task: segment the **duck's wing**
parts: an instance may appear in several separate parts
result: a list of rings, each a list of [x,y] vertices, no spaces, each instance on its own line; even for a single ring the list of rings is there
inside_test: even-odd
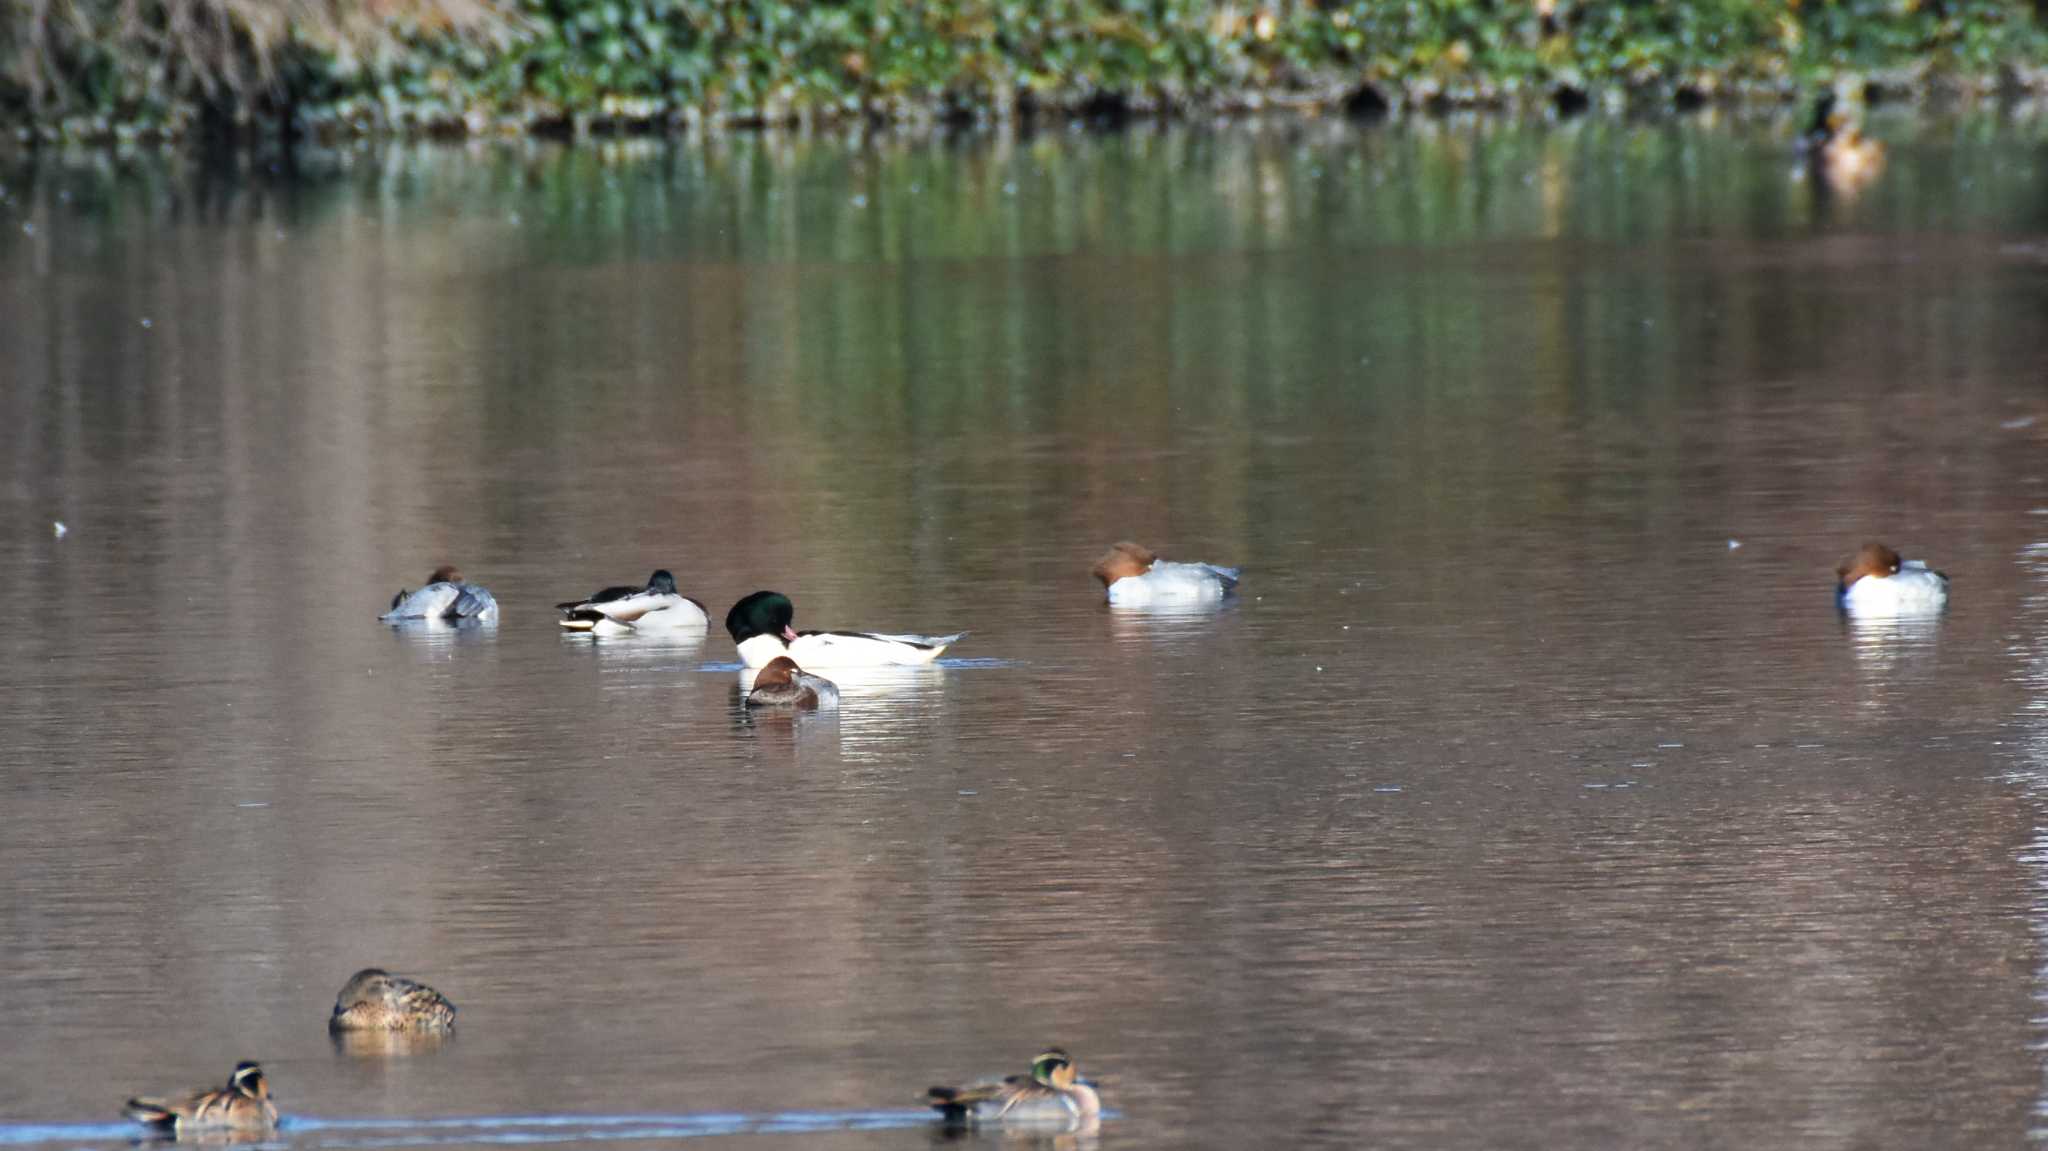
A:
[[[815,708],[819,702],[817,692],[800,682],[756,686],[747,696],[745,702],[747,707],[778,707]]]
[[[966,634],[939,636],[831,631],[802,632],[788,645],[787,654],[805,668],[827,669],[853,667],[911,666],[930,664],[951,644]]]
[[[498,606],[494,596],[487,590],[477,585],[461,585],[459,593],[447,611],[448,619],[472,619],[487,620],[496,617]]]
[[[933,1087],[928,1091],[927,1102],[949,1119],[995,1120],[1021,1112],[1034,1112],[1050,1107],[1069,1110],[1064,1097],[1057,1091],[1037,1082],[1027,1075],[1013,1075],[998,1083],[981,1083],[959,1088]]]
[[[994,1104],[1008,1085],[1000,1082],[984,1082],[961,1086],[932,1085],[927,1091],[925,1099],[926,1103],[950,1119],[966,1118],[985,1105]]]
[[[622,585],[605,588],[582,600],[562,602],[556,605],[558,609],[566,612],[584,609],[641,594],[646,588]]]
[[[249,1109],[261,1109],[262,1103],[230,1088],[217,1088],[195,1091],[180,1099],[130,1098],[123,1110],[128,1117],[153,1128],[173,1131],[181,1124],[191,1128],[212,1128],[260,1125],[263,1116]]]
[[[835,709],[839,702],[839,692],[836,684],[822,677],[799,671],[796,676],[797,685],[811,692],[814,698],[813,706],[822,709]]]
[[[124,1116],[150,1127],[168,1129],[175,1128],[178,1117],[176,1106],[166,1100],[142,1097],[132,1097],[125,1104],[123,1110]]]
[[[412,592],[403,591],[394,599],[391,609],[378,618],[386,621],[408,619],[443,618],[463,593],[457,585],[443,582],[431,584]]]
[[[903,633],[871,633],[834,631],[830,632],[807,632],[801,634],[847,637],[910,645],[915,647],[943,649],[957,642],[970,633],[964,632],[934,636]]]
[[[447,1027],[453,1025],[458,1010],[450,1000],[430,986],[402,977],[392,977],[391,984],[397,993],[398,1005],[402,1013],[413,1020],[418,1027]]]
[[[644,621],[658,625],[666,621],[661,616],[674,605],[659,597],[647,596],[640,602],[622,602],[604,613],[617,622],[636,624]]]

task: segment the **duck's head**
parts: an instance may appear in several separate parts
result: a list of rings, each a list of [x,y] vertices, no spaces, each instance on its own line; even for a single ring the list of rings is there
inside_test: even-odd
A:
[[[229,1080],[229,1088],[238,1094],[258,1101],[267,1100],[270,1095],[267,1079],[258,1064],[254,1062],[244,1061],[237,1064]]]
[[[1064,1049],[1050,1048],[1040,1054],[1033,1060],[1031,1074],[1033,1080],[1044,1086],[1062,1089],[1071,1087],[1077,1078],[1077,1068],[1071,1056]]]
[[[787,656],[780,656],[767,663],[756,675],[754,682],[756,688],[767,686],[781,687],[793,684],[801,671],[799,665]]]
[[[361,970],[351,977],[338,994],[335,1012],[340,1015],[349,1005],[367,1002],[388,1000],[393,994],[392,978],[386,970],[372,967]]]
[[[436,568],[429,577],[429,583],[446,583],[459,584],[463,582],[463,576],[459,569],[452,565],[443,565]]]
[[[654,571],[647,583],[647,591],[664,595],[673,595],[678,593],[673,575],[665,569]]]
[[[796,640],[797,634],[792,627],[794,610],[788,597],[778,592],[764,590],[752,594],[737,602],[728,613],[725,626],[736,645],[759,635],[775,635],[787,641]]]
[[[1143,575],[1157,559],[1156,554],[1141,545],[1129,541],[1120,541],[1112,545],[1092,569],[1092,573],[1106,587],[1125,577]]]
[[[1901,559],[1900,554],[1882,543],[1873,541],[1865,543],[1858,552],[1838,566],[1839,587],[1846,588],[1865,576],[1884,578],[1900,571]]]

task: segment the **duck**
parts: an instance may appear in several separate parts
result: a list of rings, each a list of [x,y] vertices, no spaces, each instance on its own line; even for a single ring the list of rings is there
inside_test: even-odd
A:
[[[370,1031],[448,1031],[454,1026],[457,1009],[453,1003],[436,990],[420,982],[372,966],[359,971],[348,980],[338,994],[329,1021],[329,1032]]]
[[[1095,1087],[1078,1078],[1078,1067],[1072,1056],[1062,1048],[1049,1048],[1034,1059],[1029,1074],[1010,1076],[1000,1082],[984,1082],[962,1087],[935,1086],[928,1089],[925,1101],[949,1123],[973,1125],[997,1123],[1008,1124],[1065,1123],[1096,1118],[1102,1109]]]
[[[474,619],[480,622],[493,622],[499,617],[497,601],[487,589],[466,582],[460,570],[449,564],[434,569],[424,587],[414,591],[402,590],[392,598],[390,610],[379,616],[380,620],[390,622],[421,619],[454,620]]]
[[[786,656],[778,656],[765,665],[755,676],[752,689],[745,698],[746,707],[793,708],[803,710],[830,710],[838,707],[839,695],[837,686],[829,680],[804,672],[795,661]]]
[[[1861,549],[1838,566],[1837,606],[1847,615],[1865,618],[1925,616],[1941,613],[1947,607],[1949,579],[1944,573],[1930,569],[1924,561],[1902,560],[1899,553],[1881,542],[1866,542]]]
[[[280,1119],[265,1076],[257,1062],[238,1062],[225,1087],[196,1090],[179,1099],[130,1098],[123,1111],[125,1115],[161,1133],[181,1135],[208,1132],[274,1132]]]
[[[1817,99],[1814,119],[1800,142],[1814,170],[1826,184],[1847,190],[1856,188],[1876,176],[1883,166],[1885,156],[1883,143],[1866,138],[1850,116],[1838,110],[1839,100],[1835,92],[1827,90]]]
[[[1104,586],[1108,603],[1124,606],[1148,606],[1158,604],[1187,605],[1219,601],[1233,592],[1240,580],[1242,570],[1205,563],[1161,561],[1152,550],[1128,540],[1113,544],[1091,571]]]
[[[582,600],[568,601],[555,605],[565,614],[559,625],[567,630],[592,632],[601,635],[617,635],[649,630],[704,632],[708,627],[708,614],[703,604],[677,592],[674,576],[666,570],[655,570],[644,587],[618,586],[605,588]]]
[[[804,669],[928,665],[967,633],[938,636],[832,631],[797,631],[793,629],[793,603],[782,593],[764,590],[747,595],[731,608],[724,622],[746,667],[763,668],[777,657],[787,656]]]

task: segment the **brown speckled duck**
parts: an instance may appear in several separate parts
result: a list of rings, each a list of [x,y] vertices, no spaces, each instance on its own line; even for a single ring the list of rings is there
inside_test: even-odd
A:
[[[353,975],[338,994],[329,1023],[330,1032],[377,1031],[447,1031],[453,1028],[457,1007],[432,987],[378,968],[366,968]]]

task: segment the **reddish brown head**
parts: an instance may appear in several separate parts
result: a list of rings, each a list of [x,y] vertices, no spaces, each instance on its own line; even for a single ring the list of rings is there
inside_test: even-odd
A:
[[[763,686],[785,686],[793,684],[801,669],[793,660],[785,656],[781,656],[770,661],[757,674],[754,681],[756,689]]]
[[[435,569],[429,578],[429,583],[463,583],[463,576],[459,569],[452,565],[443,565]]]
[[[1884,578],[1900,571],[1901,557],[1898,553],[1882,543],[1872,541],[1867,543],[1853,556],[1845,560],[1837,569],[1841,587],[1846,588],[1865,576]]]
[[[1125,577],[1142,575],[1148,571],[1158,557],[1153,552],[1141,545],[1128,541],[1119,541],[1110,548],[1092,569],[1092,574],[1106,587]]]

